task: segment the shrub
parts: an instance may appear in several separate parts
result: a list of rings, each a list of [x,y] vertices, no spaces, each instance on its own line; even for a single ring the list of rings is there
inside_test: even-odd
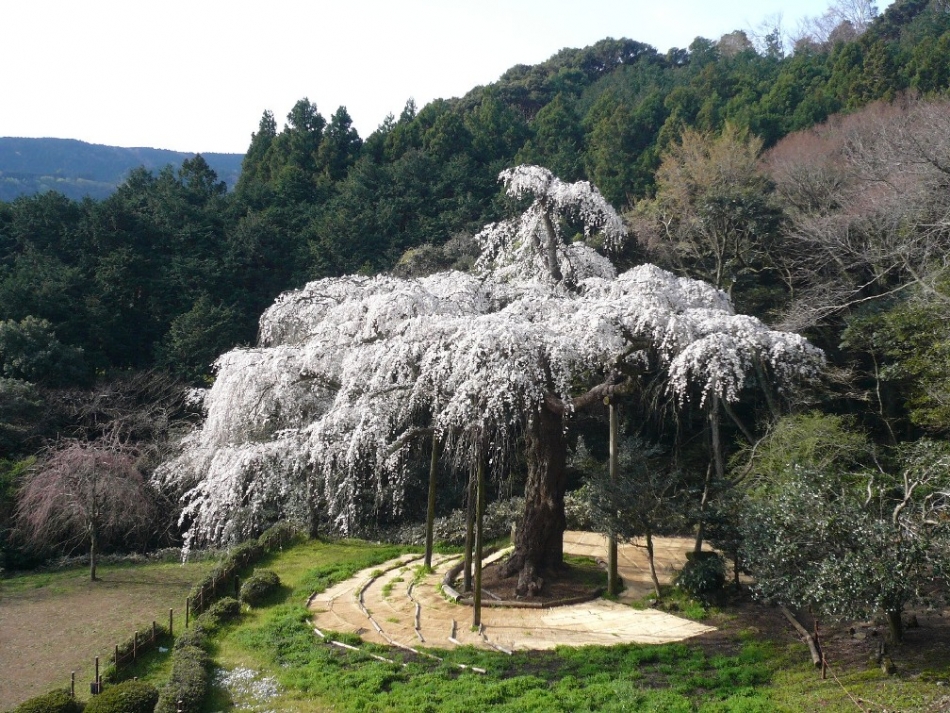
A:
[[[219,628],[223,624],[235,620],[240,617],[241,611],[241,605],[239,601],[231,597],[226,597],[217,601],[204,613],[199,618],[198,622],[204,627],[211,630]]]
[[[703,551],[698,553],[692,552],[687,553],[687,561],[683,568],[675,577],[674,584],[692,596],[703,598],[721,590],[725,583],[725,565],[721,556],[714,552]]]
[[[12,713],[80,713],[83,709],[81,704],[70,696],[69,691],[64,689],[57,689],[25,701],[15,708]]]
[[[244,582],[241,588],[241,600],[252,606],[258,606],[262,603],[276,591],[280,585],[280,581],[278,575],[274,572],[270,570],[261,570],[256,572]]]
[[[86,705],[85,709],[86,713],[153,713],[159,697],[158,690],[152,685],[135,680],[131,680],[105,688],[101,694],[92,698]]]
[[[277,523],[260,535],[258,543],[264,552],[271,552],[279,550],[301,538],[302,534],[295,523],[287,521],[283,521]]]
[[[204,622],[200,618],[195,620],[191,627],[185,630],[176,637],[173,649],[177,650],[186,647],[191,647],[204,648],[208,642],[209,632]]]
[[[169,681],[162,687],[155,713],[175,713],[177,709],[177,701],[182,700],[184,710],[195,711],[200,709],[207,692],[210,681],[209,673],[210,657],[204,650],[196,646],[183,646],[176,649],[173,655],[172,671]]]

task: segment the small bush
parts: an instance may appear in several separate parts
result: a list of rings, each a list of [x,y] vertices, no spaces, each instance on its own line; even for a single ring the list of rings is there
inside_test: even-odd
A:
[[[241,588],[241,600],[252,606],[258,606],[262,603],[277,590],[280,585],[280,581],[278,575],[274,572],[270,570],[260,570],[244,582]]]
[[[721,556],[714,552],[703,551],[698,553],[692,552],[687,553],[687,561],[683,568],[675,577],[674,585],[695,597],[705,598],[721,590],[725,584],[725,565]]]
[[[199,619],[195,620],[190,628],[186,629],[175,638],[174,649],[178,649],[186,647],[193,647],[204,648],[208,642],[209,632],[203,622]]]
[[[231,597],[225,597],[216,602],[204,613],[199,618],[199,623],[204,627],[208,629],[216,629],[228,622],[233,621],[240,617],[241,613],[241,605],[239,601]]]
[[[257,542],[265,552],[273,552],[282,549],[300,539],[302,534],[296,524],[288,521],[283,521],[277,523],[261,534]]]
[[[12,713],[80,713],[83,709],[81,704],[70,696],[69,691],[64,689],[57,689],[25,701],[15,708]]]
[[[100,695],[93,697],[86,705],[85,709],[86,713],[153,713],[159,697],[158,691],[154,686],[140,681],[132,680],[106,687]]]
[[[207,692],[210,681],[209,673],[210,659],[208,654],[202,649],[195,646],[184,646],[176,649],[173,655],[172,671],[169,681],[162,687],[155,713],[175,713],[177,709],[177,702],[181,700],[186,711],[196,711],[200,709]]]

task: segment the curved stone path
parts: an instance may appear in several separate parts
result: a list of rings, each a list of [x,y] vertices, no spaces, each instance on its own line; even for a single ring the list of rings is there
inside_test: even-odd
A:
[[[421,556],[404,556],[376,568],[368,569],[312,598],[310,605],[317,630],[357,633],[369,642],[402,646],[449,648],[459,645],[490,647],[505,651],[524,649],[549,649],[559,645],[609,645],[621,643],[663,643],[680,640],[713,630],[707,626],[655,610],[635,610],[628,605],[653,591],[645,549],[627,543],[618,549],[618,569],[626,588],[616,602],[599,599],[586,603],[543,609],[488,607],[482,609],[482,631],[472,631],[472,607],[449,602],[438,589],[445,571],[458,561],[458,556],[435,556],[432,574],[416,577],[422,562]],[[654,545],[659,581],[668,582],[674,569],[680,568],[693,542],[686,538],[656,538]],[[568,531],[564,538],[564,553],[605,558],[607,540],[600,534]]]

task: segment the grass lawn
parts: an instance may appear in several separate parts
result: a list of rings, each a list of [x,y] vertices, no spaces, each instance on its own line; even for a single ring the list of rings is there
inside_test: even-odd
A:
[[[708,615],[717,632],[674,644],[571,648],[505,654],[476,649],[430,650],[446,660],[442,663],[398,650],[365,644],[354,634],[339,634],[334,637],[359,649],[346,652],[315,637],[305,604],[308,596],[367,568],[375,567],[405,551],[401,548],[353,541],[335,542],[308,541],[270,556],[256,566],[277,571],[283,587],[260,607],[247,610],[240,621],[221,630],[211,652],[228,684],[215,686],[203,712],[254,711],[313,713],[325,711],[586,711],[654,711],[658,713],[761,713],[809,711],[937,712],[950,708],[950,654],[936,624],[925,622],[911,643],[893,653],[899,673],[889,676],[855,656],[837,663],[829,679],[821,681],[802,644],[794,639],[776,611],[748,603],[723,604]],[[73,601],[90,586],[63,574],[4,583],[0,617],[16,599],[44,589],[50,599]],[[107,571],[106,580],[133,590],[150,578],[157,583],[170,576],[168,564],[141,572]],[[143,664],[138,675],[160,684],[165,659],[157,657]],[[681,614],[700,615],[703,609],[675,595],[667,603]],[[837,641],[828,631],[829,649],[839,656],[853,647],[846,631]],[[485,668],[485,675],[460,669],[458,663]],[[192,569],[180,596],[201,573]],[[374,653],[397,661],[396,665],[372,659]]]
[[[56,687],[69,685],[71,671],[76,671],[77,693],[87,696],[94,673],[94,657],[100,656],[100,666],[104,668],[116,644],[131,636],[133,631],[150,625],[152,620],[167,624],[169,608],[175,609],[176,629],[183,620],[185,599],[192,585],[214,566],[211,560],[182,564],[172,562],[99,566],[100,581],[90,582],[87,567],[11,576],[0,580],[0,680],[0,710],[7,710],[21,701]],[[161,676],[150,667],[148,675]]]
[[[342,651],[315,638],[304,603],[308,595],[341,579],[348,572],[372,566],[394,555],[397,550],[353,542],[331,544],[310,542],[273,557],[265,566],[279,573],[285,588],[269,605],[252,611],[217,639],[216,662],[269,689],[272,697],[256,698],[252,685],[232,687],[233,696],[218,688],[205,711],[254,710],[315,712],[320,711],[591,711],[724,712],[835,711],[936,711],[946,689],[937,684],[939,671],[888,676],[865,664],[835,671],[837,677],[822,681],[810,664],[805,647],[784,631],[780,620],[763,628],[762,619],[751,623],[741,611],[725,606],[710,621],[720,629],[714,637],[661,646],[629,645],[559,649],[551,652],[518,652],[513,656],[467,648],[435,652],[447,660],[442,664],[389,648],[366,645],[353,635],[338,635],[339,639],[359,647],[359,652]],[[486,668],[485,675],[460,670],[454,662]],[[393,665],[371,659],[373,652],[406,665]],[[680,611],[701,612],[701,608],[680,601]]]

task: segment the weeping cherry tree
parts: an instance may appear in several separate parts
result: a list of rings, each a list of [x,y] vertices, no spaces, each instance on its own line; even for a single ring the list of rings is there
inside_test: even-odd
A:
[[[822,354],[799,335],[771,330],[757,319],[735,314],[727,295],[704,282],[678,277],[649,264],[618,274],[611,261],[588,244],[617,248],[625,237],[621,219],[588,182],[567,184],[538,166],[519,166],[500,174],[510,196],[532,200],[521,216],[486,226],[477,237],[484,249],[473,273],[445,272],[418,279],[352,276],[324,279],[280,296],[261,318],[259,346],[233,350],[217,360],[217,379],[205,398],[206,420],[184,443],[181,455],[161,469],[159,478],[183,490],[189,541],[229,541],[250,534],[276,518],[329,519],[340,533],[349,533],[380,509],[400,514],[411,463],[434,433],[442,443],[442,458],[462,469],[483,455],[494,477],[502,476],[519,448],[527,464],[525,507],[505,574],[518,577],[518,591],[525,596],[537,592],[546,573],[562,565],[568,429],[576,412],[623,388],[645,370],[664,372],[673,398],[735,401],[758,370],[764,369],[778,389],[817,374]]]

